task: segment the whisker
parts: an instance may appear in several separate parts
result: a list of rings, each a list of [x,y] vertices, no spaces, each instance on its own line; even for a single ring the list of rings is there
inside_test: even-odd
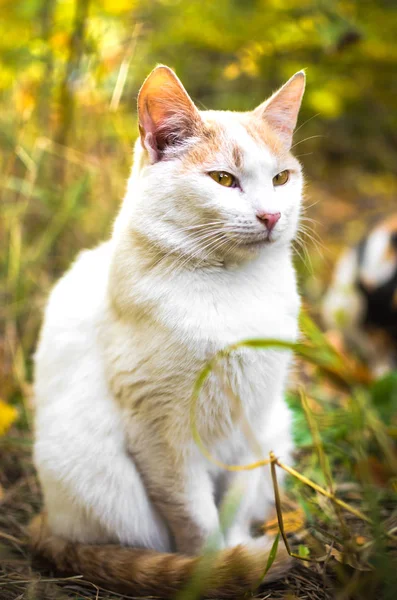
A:
[[[323,252],[323,248],[325,248],[325,246],[319,241],[314,238],[308,233],[304,231],[301,230],[300,233],[302,233],[305,238],[313,245],[313,247],[322,258],[324,257]]]
[[[304,212],[310,208],[316,205],[320,202],[320,198],[319,200],[317,200],[311,204],[309,205],[303,205],[301,210]]]
[[[316,113],[316,114],[309,118],[296,129],[295,128],[294,135],[301,129],[301,128],[309,122],[320,115],[320,113]]]
[[[219,240],[219,236],[224,234],[221,230],[216,232],[211,232],[211,236],[206,236],[206,239],[200,239],[193,253],[188,253],[178,257],[176,261],[171,265],[172,268],[171,273],[176,271],[177,269],[180,270],[189,262],[194,260],[198,255],[215,242]],[[208,240],[209,238],[212,238],[209,243]],[[204,246],[202,242],[206,242]]]
[[[196,243],[199,247],[206,239],[217,236],[222,230],[216,230],[214,231],[210,231],[198,232],[203,234],[195,237],[194,238],[194,234],[187,236],[182,242],[175,246],[174,246],[167,252],[154,264],[152,268],[156,267],[163,261],[180,250],[188,249],[185,244],[190,245]],[[182,257],[178,256],[177,261]],[[186,253],[181,256],[185,257]]]
[[[211,222],[207,223],[204,223],[192,226],[181,228],[181,230],[185,231],[199,229],[204,227],[208,227],[214,225],[224,224],[227,225],[227,224],[220,220]]]
[[[304,217],[300,217],[300,223],[305,222],[309,223],[308,227],[310,228],[312,232],[316,237],[320,238],[320,234],[317,232],[316,227],[321,227],[322,224],[317,220]]]
[[[323,242],[321,237],[320,234],[311,227],[307,227],[301,223],[300,224],[298,230],[302,232],[306,235],[310,237],[311,236],[316,239],[319,243],[323,245]]]
[[[215,251],[215,250],[219,249],[227,244],[230,241],[227,239],[222,239],[224,240],[220,240],[211,247],[208,248],[208,255],[199,262],[198,265],[199,266],[204,262],[209,260]]]
[[[295,251],[296,252],[310,274],[313,274],[313,267],[311,259],[309,254],[303,242],[300,238],[299,233],[293,242],[293,246]],[[302,249],[302,254],[298,248],[298,246]]]
[[[302,216],[301,219],[302,220],[316,224],[321,225],[320,221],[316,219],[314,219],[310,217]]]
[[[296,240],[294,240],[292,245],[294,253],[296,253],[300,260],[306,265],[305,261],[301,253],[297,247],[296,244]]]
[[[308,152],[310,153],[305,153],[298,155],[294,155],[296,159],[297,158],[298,158],[314,154],[313,152]]]
[[[205,245],[197,249],[193,254],[189,254],[182,262],[176,262],[174,266],[173,273],[177,270],[181,271],[188,263],[196,261],[199,257],[200,253],[207,249],[211,248],[211,246],[219,242],[219,238],[212,240]],[[200,264],[209,258],[206,257],[201,260],[199,264]]]
[[[310,136],[292,145],[290,149],[291,150],[298,145],[311,139],[323,137],[326,137],[323,135],[312,135],[314,136]]]
[[[301,221],[298,229],[303,232],[307,235],[311,235],[316,238],[319,242],[319,243],[323,244],[322,240],[320,236],[317,231],[316,231],[311,227],[304,225]]]

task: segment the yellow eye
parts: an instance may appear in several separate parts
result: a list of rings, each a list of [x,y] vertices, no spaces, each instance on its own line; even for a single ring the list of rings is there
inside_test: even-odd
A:
[[[236,179],[234,176],[229,173],[221,171],[214,171],[209,173],[209,176],[215,181],[221,185],[225,187],[234,187],[236,183]]]
[[[288,182],[290,173],[288,170],[284,170],[276,175],[273,179],[273,185],[276,186],[280,186],[285,184]]]

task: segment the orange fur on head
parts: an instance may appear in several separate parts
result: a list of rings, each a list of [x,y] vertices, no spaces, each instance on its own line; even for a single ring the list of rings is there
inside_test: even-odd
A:
[[[191,162],[203,163],[203,154],[215,153],[221,148],[230,152],[230,143],[221,125],[213,120],[207,111],[200,113],[178,78],[172,70],[165,66],[160,65],[152,71],[145,81],[139,93],[138,100],[139,127],[142,145],[148,153],[152,163],[162,158],[167,147],[180,146],[188,139],[195,137],[195,146],[191,153]],[[292,139],[305,86],[305,75],[302,71],[297,73],[283,86],[266,101],[249,113],[234,113],[254,140],[260,144],[268,147],[274,154],[285,155],[291,147]],[[242,154],[238,146],[231,149],[234,164],[239,167],[242,161]]]

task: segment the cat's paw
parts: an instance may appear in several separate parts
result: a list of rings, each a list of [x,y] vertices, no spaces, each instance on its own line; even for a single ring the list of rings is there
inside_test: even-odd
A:
[[[261,536],[253,538],[251,538],[248,544],[250,548],[261,549],[270,549],[274,540],[274,539],[266,535],[261,535]]]
[[[254,540],[250,534],[246,529],[241,528],[237,527],[233,527],[227,532],[225,541],[227,547],[232,547],[240,545],[244,545],[251,544]]]

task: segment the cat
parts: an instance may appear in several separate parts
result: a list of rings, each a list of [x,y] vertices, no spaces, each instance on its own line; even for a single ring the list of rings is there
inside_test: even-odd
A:
[[[299,223],[303,181],[300,164],[289,152],[305,85],[304,72],[298,72],[269,99],[251,112],[199,111],[172,70],[160,64],[146,79],[138,95],[139,138],[135,146],[134,163],[127,191],[110,240],[95,249],[81,253],[69,271],[54,288],[49,299],[35,359],[36,416],[34,457],[44,496],[44,511],[31,526],[33,548],[51,560],[61,571],[78,573],[114,589],[136,594],[160,594],[171,598],[188,582],[197,565],[200,553],[209,543],[220,551],[206,572],[206,594],[230,598],[258,583],[264,570],[272,542],[264,536],[253,540],[251,529],[253,522],[262,521],[274,503],[269,468],[228,473],[204,457],[193,440],[190,413],[192,389],[200,370],[217,351],[244,338],[262,337],[297,340],[300,302],[290,247]],[[288,462],[293,448],[290,414],[283,396],[291,357],[287,351],[244,349],[232,354],[205,383],[197,406],[196,425],[206,449],[221,462],[244,464],[259,458],[244,430],[234,397],[240,397],[246,421],[264,459],[271,450]],[[291,558],[281,548],[266,580],[278,579],[287,569]],[[240,500],[228,528],[220,525],[219,506],[239,496]]]
[[[378,377],[397,367],[397,215],[394,214],[374,225],[356,246],[347,249],[343,252],[336,265],[331,283],[324,296],[322,304],[322,315],[325,326],[331,331],[336,343],[343,347],[344,343],[356,350],[367,363],[373,375]],[[344,336],[341,340],[339,332]]]

